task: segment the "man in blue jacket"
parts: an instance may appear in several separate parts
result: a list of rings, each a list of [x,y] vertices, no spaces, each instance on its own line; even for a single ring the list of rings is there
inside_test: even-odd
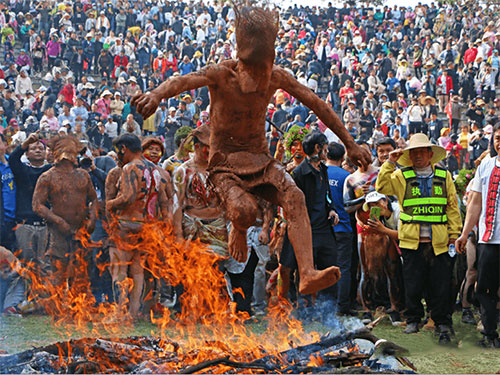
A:
[[[345,148],[340,143],[332,142],[328,145],[327,154],[327,170],[330,189],[334,209],[339,217],[339,223],[332,228],[335,234],[336,246],[336,265],[340,268],[341,276],[337,284],[338,290],[338,313],[342,315],[358,315],[351,308],[350,294],[351,284],[351,264],[353,247],[352,238],[352,227],[349,213],[345,212],[343,194],[345,180],[351,174],[341,167],[345,154]]]
[[[4,136],[0,134],[0,165],[1,187],[1,203],[0,207],[1,229],[1,245],[12,251],[16,251],[14,228],[16,225],[16,186],[14,180],[14,176],[8,163],[8,155],[6,155],[6,149],[7,145]]]

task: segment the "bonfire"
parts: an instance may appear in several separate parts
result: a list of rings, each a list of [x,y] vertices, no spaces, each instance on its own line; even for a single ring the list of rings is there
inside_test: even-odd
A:
[[[370,373],[378,372],[413,373],[417,369],[404,357],[405,349],[395,344],[375,337],[369,327],[360,326],[349,330],[339,324],[334,332],[323,336],[317,332],[306,332],[301,322],[293,317],[291,304],[274,298],[264,323],[266,330],[263,334],[254,333],[246,322],[250,319],[247,313],[237,312],[226,291],[225,280],[219,266],[220,258],[209,251],[205,245],[197,241],[177,242],[170,226],[165,223],[152,223],[144,226],[143,232],[132,235],[141,237],[141,250],[147,254],[144,266],[156,279],[164,280],[173,285],[183,284],[184,292],[180,297],[181,313],[174,314],[166,308],[149,316],[156,327],[149,337],[109,338],[118,336],[125,326],[134,324],[127,314],[127,308],[116,303],[97,303],[91,292],[84,250],[78,252],[72,261],[69,283],[54,285],[33,271],[33,264],[25,264],[23,276],[31,281],[31,297],[51,316],[54,326],[62,333],[61,342],[19,353],[0,356],[0,372],[5,373],[227,373]],[[84,249],[89,249],[92,245],[88,240],[88,235],[82,232],[78,235]],[[70,340],[75,329],[87,339]]]

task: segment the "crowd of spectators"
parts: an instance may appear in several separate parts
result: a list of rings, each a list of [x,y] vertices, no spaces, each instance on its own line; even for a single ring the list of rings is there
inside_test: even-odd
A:
[[[210,122],[210,99],[207,87],[187,92],[162,102],[154,115],[144,120],[131,104],[133,95],[151,90],[171,77],[198,71],[205,66],[236,57],[235,16],[231,3],[220,1],[199,2],[126,0],[106,1],[1,1],[0,6],[0,29],[3,53],[0,74],[0,130],[2,137],[0,152],[0,171],[2,175],[2,245],[14,251],[20,240],[13,235],[13,229],[19,222],[37,227],[43,225],[28,206],[37,177],[50,166],[43,155],[45,149],[24,143],[31,133],[38,131],[41,138],[47,139],[56,134],[74,134],[95,156],[112,155],[112,140],[120,134],[131,133],[141,137],[152,135],[160,139],[165,148],[164,160],[175,154],[178,129],[195,128]],[[441,5],[359,7],[345,3],[340,7],[291,7],[280,10],[280,29],[276,43],[276,62],[331,105],[355,140],[374,154],[373,168],[379,168],[388,157],[380,155],[380,146],[405,149],[412,134],[425,133],[431,141],[448,151],[442,165],[456,176],[461,169],[474,169],[488,150],[494,125],[498,122],[500,103],[496,93],[500,63],[500,31],[496,10],[472,3]],[[308,132],[323,132],[331,143],[339,140],[308,108],[284,91],[278,89],[269,105],[266,126],[272,155],[287,145],[283,135],[301,128]],[[353,199],[349,195],[356,187],[346,187],[346,202]],[[343,167],[353,174],[353,166],[346,160]],[[346,295],[352,295],[355,288],[347,288]],[[354,297],[345,310],[355,306]],[[344,226],[350,227],[348,214]]]

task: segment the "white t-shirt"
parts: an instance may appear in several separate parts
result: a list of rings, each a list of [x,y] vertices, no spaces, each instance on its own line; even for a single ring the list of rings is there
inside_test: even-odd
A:
[[[486,229],[486,214],[487,200],[490,178],[492,174],[495,164],[500,168],[500,161],[497,157],[485,159],[483,160],[478,168],[477,168],[471,190],[475,192],[480,192],[482,195],[482,208],[478,224],[479,232],[479,243],[485,243],[482,239]],[[500,207],[498,207],[500,203],[500,196],[497,196],[497,209],[494,226],[493,227],[493,235],[488,244],[500,244]]]

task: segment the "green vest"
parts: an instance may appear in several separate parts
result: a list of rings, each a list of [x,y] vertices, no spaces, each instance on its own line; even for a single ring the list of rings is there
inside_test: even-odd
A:
[[[404,199],[402,204],[403,210],[400,216],[400,220],[404,223],[442,224],[447,223],[446,207],[447,207],[446,170],[436,167],[432,181],[432,186],[430,196],[422,197],[423,192],[420,191],[420,186],[415,171],[411,168],[405,168],[401,170],[406,181],[406,187]]]

